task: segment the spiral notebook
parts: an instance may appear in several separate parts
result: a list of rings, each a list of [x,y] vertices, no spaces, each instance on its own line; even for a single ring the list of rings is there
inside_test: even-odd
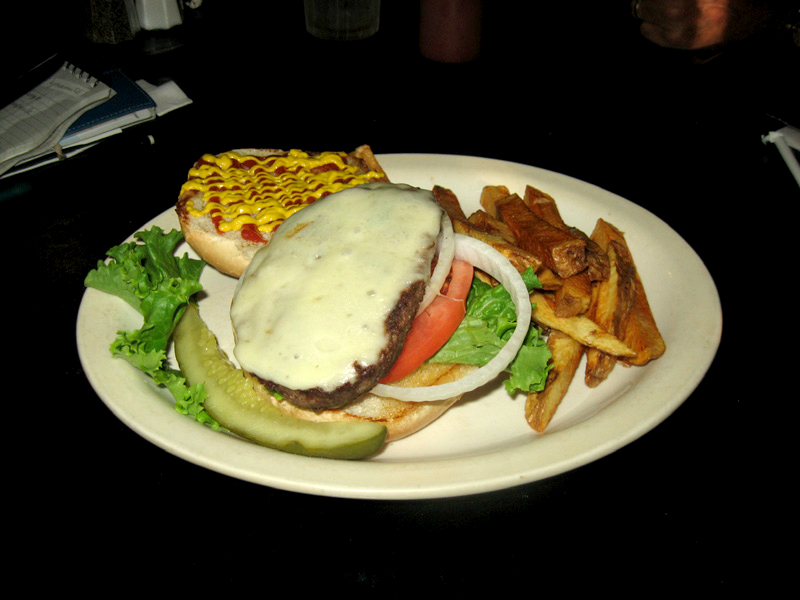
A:
[[[114,92],[109,86],[71,64],[65,62],[54,74],[0,111],[0,175],[18,163],[53,151],[69,127],[83,114],[113,96]]]
[[[119,132],[124,128],[156,118],[156,102],[140,85],[129,78],[122,70],[116,68],[104,72],[99,76],[114,90],[115,95],[106,101],[82,114],[68,129],[59,143],[63,149],[95,141],[105,136],[112,135]]]

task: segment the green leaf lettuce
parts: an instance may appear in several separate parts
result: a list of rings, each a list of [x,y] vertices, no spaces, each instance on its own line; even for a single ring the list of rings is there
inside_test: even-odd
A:
[[[430,360],[431,362],[469,364],[479,366],[487,364],[507,342],[516,328],[516,309],[509,293],[502,285],[492,286],[474,277],[466,304],[466,315],[454,334]],[[551,353],[537,326],[531,323],[522,347],[508,369],[510,375],[504,383],[507,393],[542,391],[551,365]],[[521,275],[529,291],[540,288],[541,284],[530,267]]]
[[[86,286],[120,297],[142,314],[144,322],[139,330],[120,331],[109,349],[114,356],[125,360],[151,377],[155,384],[168,390],[175,399],[175,410],[218,428],[218,424],[204,411],[202,404],[206,395],[202,386],[188,386],[182,374],[167,365],[167,349],[170,338],[188,303],[194,295],[202,289],[199,279],[205,265],[203,261],[189,258],[186,254],[177,258],[173,252],[184,236],[179,229],[166,233],[156,225],[148,230],[138,232],[132,241],[114,247],[107,251],[108,262],[99,261],[96,268],[89,272],[84,282]]]

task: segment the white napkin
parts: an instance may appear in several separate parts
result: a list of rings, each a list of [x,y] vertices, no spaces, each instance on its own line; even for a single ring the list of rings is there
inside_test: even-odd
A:
[[[155,86],[143,80],[138,80],[137,84],[148,93],[156,103],[156,115],[161,116],[179,108],[189,105],[192,101],[180,88],[174,81],[168,81],[158,86]]]

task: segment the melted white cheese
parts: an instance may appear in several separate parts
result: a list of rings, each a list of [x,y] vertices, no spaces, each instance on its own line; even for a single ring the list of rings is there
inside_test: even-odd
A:
[[[437,238],[444,213],[435,202],[431,192],[402,185],[380,183],[359,186],[327,196],[293,215],[282,224],[269,244],[258,252],[240,280],[231,306],[231,317],[236,337],[234,353],[242,368],[263,378],[296,390],[320,388],[329,392],[356,378],[354,363],[365,365],[374,364],[388,341],[384,323],[405,289],[420,279],[428,281]]]

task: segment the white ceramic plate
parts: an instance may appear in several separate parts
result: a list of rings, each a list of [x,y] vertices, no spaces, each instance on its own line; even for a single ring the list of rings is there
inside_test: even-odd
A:
[[[528,183],[555,196],[565,221],[590,233],[598,217],[613,223],[626,234],[668,351],[646,367],[616,368],[606,382],[591,390],[577,377],[545,434],[535,434],[524,420],[524,397],[510,398],[499,384],[472,393],[427,429],[387,447],[381,455],[366,461],[336,461],[297,456],[268,449],[209,429],[174,411],[170,394],[154,387],[145,375],[109,354],[109,345],[119,330],[139,328],[142,318],[118,298],[90,289],[85,293],[77,319],[77,348],[87,376],[103,402],[129,427],[163,449],[193,463],[244,480],[291,491],[337,497],[403,499],[456,496],[508,488],[565,472],[600,458],[637,439],[668,417],[695,389],[713,360],[721,337],[722,317],[717,289],[700,258],[669,226],[641,207],[593,185],[538,168],[496,160],[459,156],[398,154],[378,157],[392,180],[426,188],[438,184],[456,192],[467,215],[479,207],[479,193],[485,184],[502,184],[521,195]],[[202,317],[219,338],[220,344],[232,357],[232,335],[228,311],[235,281],[208,267],[201,278],[206,292],[200,303]],[[173,210],[169,210],[141,228],[157,224],[166,230],[179,227]],[[183,244],[180,253],[193,251]]]

